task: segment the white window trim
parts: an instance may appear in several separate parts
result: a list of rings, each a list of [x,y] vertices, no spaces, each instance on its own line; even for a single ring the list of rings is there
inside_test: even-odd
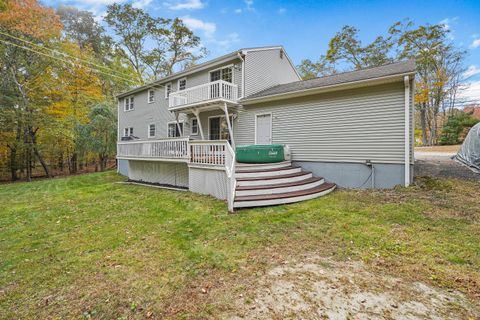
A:
[[[147,103],[150,104],[155,102],[155,90],[153,89],[149,89],[147,92]],[[150,102],[150,92],[153,92],[154,93],[153,98],[152,102],[151,100]]]
[[[167,88],[169,84],[170,86],[170,95],[173,91],[173,86],[172,82],[168,82],[170,83],[166,83],[164,86],[165,90],[164,94],[165,92],[165,99],[169,99],[169,93],[168,95]]]
[[[192,118],[190,124],[190,135],[195,135],[195,136],[199,135],[199,128],[198,119],[196,118]],[[196,130],[197,128],[196,132],[194,132],[192,131],[193,127],[193,121],[197,121],[197,125]]]
[[[123,133],[123,137],[130,137],[128,136],[133,135],[133,134],[134,133],[130,134],[130,131],[133,131],[133,127],[124,127]],[[127,135],[125,135],[125,131],[127,131]]]
[[[181,137],[185,137],[184,133],[185,129],[185,123],[184,125],[185,121],[183,120],[179,120],[178,122],[182,124],[182,135],[179,136]],[[168,122],[167,123],[167,137],[172,138],[177,138],[175,137],[169,137],[168,135],[169,131],[168,129],[170,124],[175,124],[176,126],[177,122],[178,121],[170,121]]]
[[[154,123],[150,123],[147,127],[147,134],[148,138],[155,138],[156,134],[156,124]],[[154,132],[155,131],[153,136],[151,135],[150,134],[150,128],[153,124],[154,128]]]
[[[228,65],[214,69],[209,71],[208,76],[208,82],[211,82],[211,73],[216,71],[228,68],[231,68],[232,70],[232,84],[234,84],[235,76],[235,64],[230,64]],[[222,80],[221,77],[220,80]]]
[[[177,91],[182,91],[187,89],[187,83],[188,85],[187,79],[188,78],[184,77],[177,80]],[[180,81],[183,81],[181,80],[185,80],[185,88],[186,89],[180,90]]]
[[[125,97],[124,100],[124,112],[128,112],[134,110],[134,104],[132,108],[130,108],[130,102],[131,98],[135,98],[134,97],[132,94],[131,96]],[[127,100],[128,102],[128,110],[127,107]],[[135,104],[135,99],[133,99],[134,101]]]
[[[257,143],[257,118],[260,116],[270,115],[270,140],[271,138],[270,144],[274,143],[273,142],[273,115],[270,111],[270,113],[261,113],[255,114],[255,118],[254,137],[254,142],[255,146]]]

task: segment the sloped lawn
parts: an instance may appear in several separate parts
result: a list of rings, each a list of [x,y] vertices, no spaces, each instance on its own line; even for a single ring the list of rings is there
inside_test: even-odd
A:
[[[214,318],[233,309],[236,295],[249,290],[248,285],[272,266],[290,258],[301,259],[302,255],[314,253],[339,261],[363,261],[372,272],[392,275],[413,281],[421,281],[436,287],[462,291],[472,302],[480,298],[480,183],[456,180],[419,178],[416,186],[388,191],[356,191],[338,190],[325,197],[292,205],[242,210],[235,214],[228,214],[225,203],[206,196],[119,183],[124,179],[111,171],[59,179],[0,185],[0,319],[62,318],[137,319],[150,318]]]

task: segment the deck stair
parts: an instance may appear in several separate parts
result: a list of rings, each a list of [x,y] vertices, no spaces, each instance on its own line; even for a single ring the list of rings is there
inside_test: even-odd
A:
[[[274,205],[292,203],[316,198],[331,192],[335,189],[336,185],[332,183],[328,183],[322,178],[316,177],[310,172],[302,170],[302,168],[293,166],[289,160],[277,163],[259,164],[252,164],[236,163],[236,187],[234,204],[234,208],[241,208]]]

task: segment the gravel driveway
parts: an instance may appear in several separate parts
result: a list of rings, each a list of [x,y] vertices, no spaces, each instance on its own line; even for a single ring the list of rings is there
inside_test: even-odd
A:
[[[415,163],[414,174],[416,177],[425,176],[430,176],[454,178],[470,180],[476,180],[480,181],[480,174],[475,173],[465,166],[451,159],[457,153],[450,151],[446,152],[436,151],[421,151],[415,150]]]

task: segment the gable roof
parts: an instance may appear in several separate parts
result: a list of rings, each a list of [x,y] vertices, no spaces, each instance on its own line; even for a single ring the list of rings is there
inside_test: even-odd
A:
[[[340,73],[318,78],[293,82],[279,85],[272,87],[246,97],[241,100],[241,102],[250,102],[251,100],[255,100],[255,102],[269,98],[285,96],[289,94],[313,91],[327,88],[373,80],[413,74],[415,73],[415,64],[414,60],[407,60],[377,67],[373,67],[354,71]]]
[[[237,58],[239,54],[245,54],[249,51],[271,50],[276,49],[281,49],[285,51],[284,46],[277,45],[279,46],[269,46],[259,47],[243,48],[229,53],[224,55],[193,66],[187,69],[156,80],[141,86],[135,87],[127,91],[121,93],[117,95],[117,98],[121,98],[134,93],[150,88],[161,86],[161,84],[167,83],[173,80],[201,70],[209,68],[214,66],[220,64],[233,60]],[[292,65],[292,66],[296,71],[295,67],[287,55],[288,60]]]

